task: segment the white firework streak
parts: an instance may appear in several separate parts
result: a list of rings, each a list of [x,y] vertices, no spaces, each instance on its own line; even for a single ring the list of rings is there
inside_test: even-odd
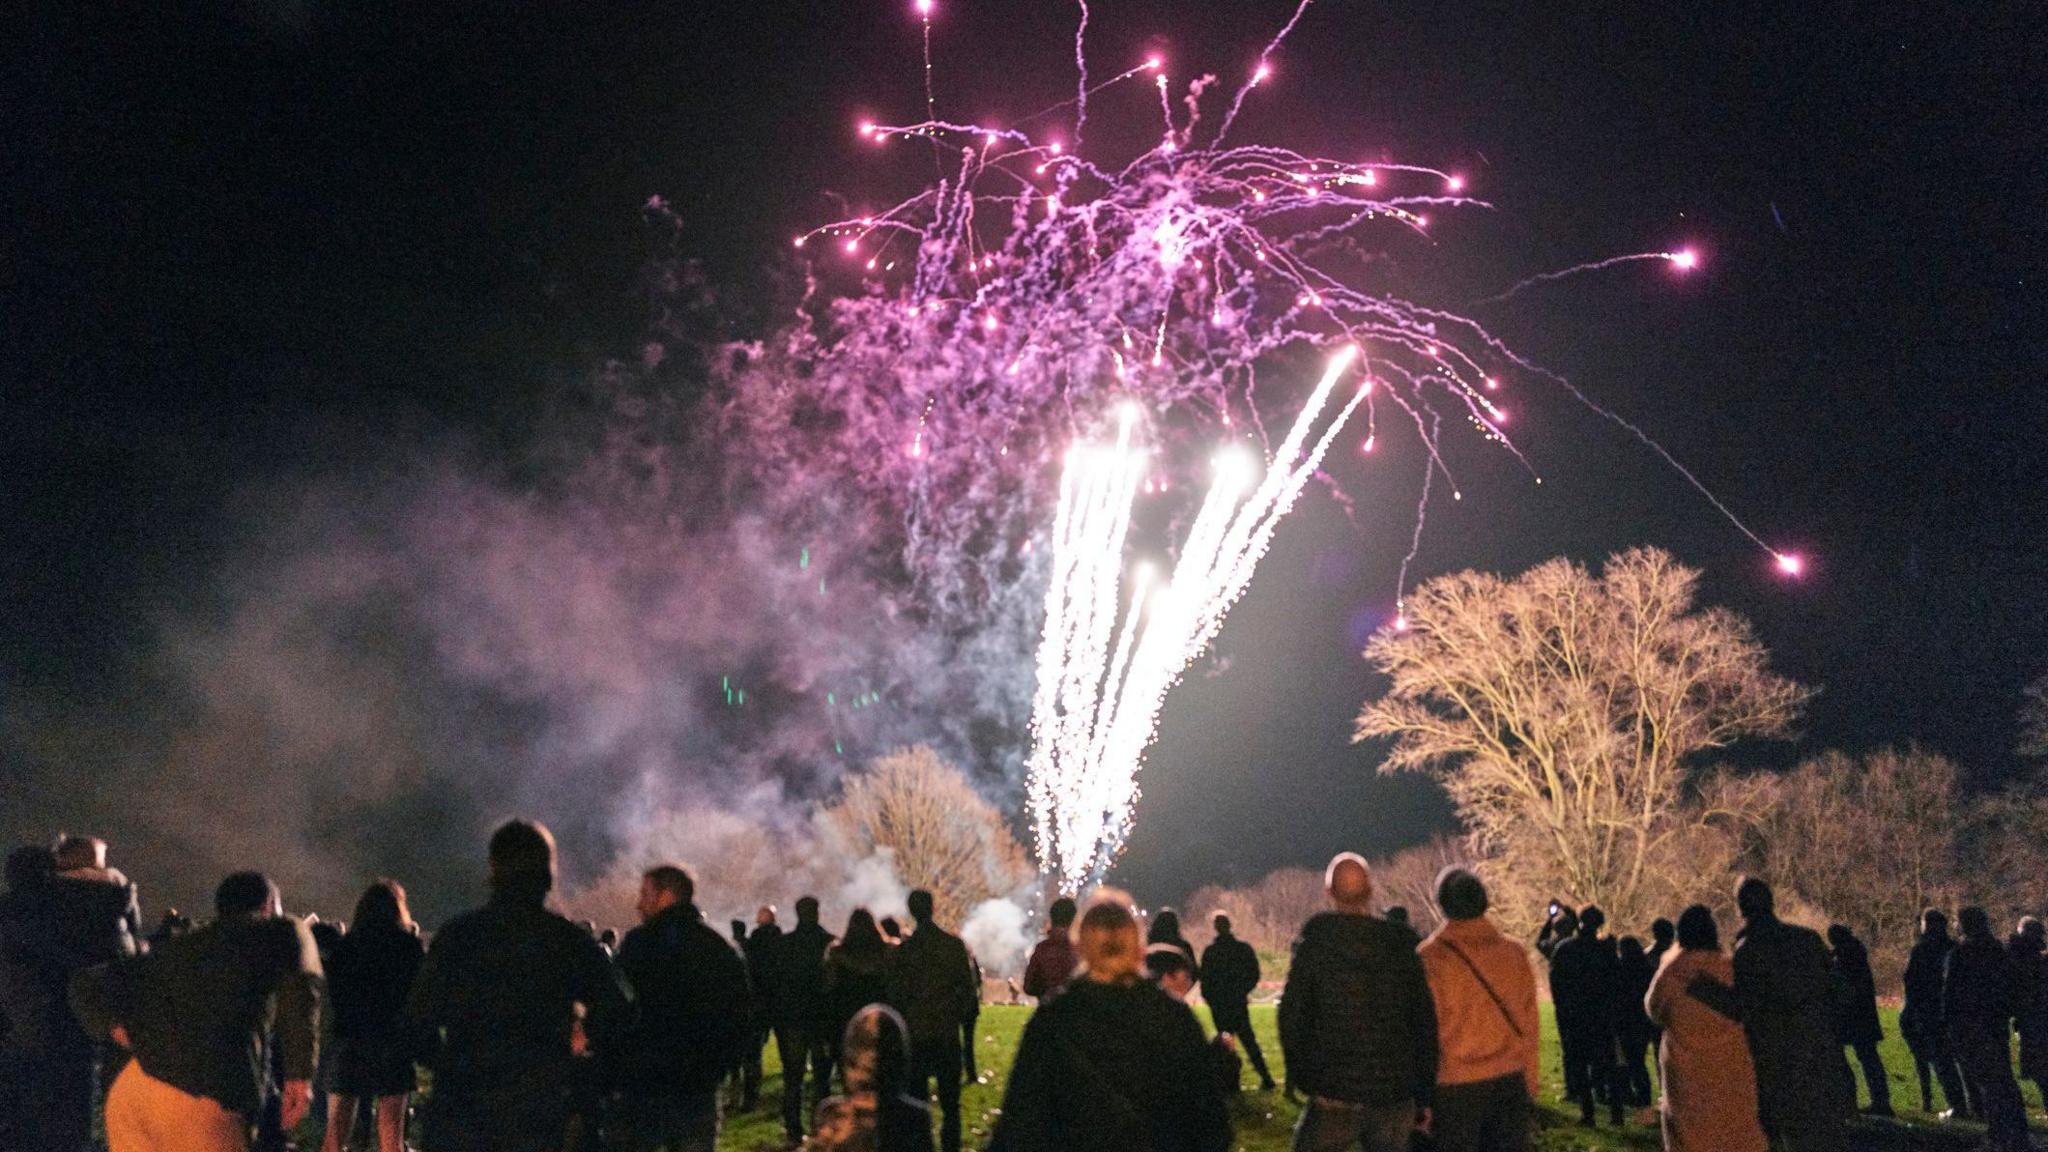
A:
[[[1213,639],[1266,552],[1281,518],[1290,510],[1339,432],[1368,393],[1368,382],[1317,432],[1339,380],[1358,352],[1347,346],[1332,358],[1258,485],[1246,494],[1250,465],[1227,449],[1165,587],[1152,592],[1149,566],[1137,570],[1127,608],[1123,606],[1123,559],[1133,504],[1145,473],[1147,452],[1131,443],[1136,409],[1126,409],[1114,446],[1078,445],[1069,451],[1062,474],[1033,708],[1029,790],[1041,868],[1068,894],[1100,881],[1126,841],[1138,793],[1137,776],[1168,692]]]

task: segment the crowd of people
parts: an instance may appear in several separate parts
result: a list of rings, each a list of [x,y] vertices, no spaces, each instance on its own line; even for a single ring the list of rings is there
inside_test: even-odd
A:
[[[383,1152],[401,1152],[421,1067],[432,1075],[419,1120],[425,1152],[713,1149],[726,1106],[759,1107],[765,1045],[774,1042],[784,1070],[780,1114],[789,1142],[828,1152],[958,1152],[962,1087],[972,1080],[982,975],[966,944],[935,921],[931,893],[911,892],[908,928],[856,908],[835,937],[807,895],[786,930],[766,905],[724,934],[704,922],[690,872],[672,863],[646,869],[637,896],[638,925],[619,938],[550,911],[556,846],[544,826],[515,819],[489,840],[489,901],[423,940],[399,883],[371,883],[345,926],[286,916],[277,886],[259,872],[228,875],[203,926],[173,911],[145,939],[134,885],[107,864],[105,843],[81,836],[9,853],[0,923],[0,1151],[87,1152],[99,1110],[111,1152],[279,1148],[310,1111],[324,1112],[325,1152],[342,1152],[362,1124]],[[1771,887],[1752,877],[1735,891],[1742,927],[1727,951],[1712,910],[1697,904],[1639,938],[1609,935],[1601,908],[1553,905],[1533,952],[1547,964],[1569,1099],[1586,1125],[1627,1123],[1654,1102],[1669,1150],[1846,1149],[1856,1100],[1853,1053],[1875,1116],[1891,1115],[1874,979],[1864,944],[1839,924],[1823,935],[1778,919]],[[1375,915],[1371,869],[1345,852],[1324,873],[1329,907],[1302,924],[1279,1001],[1278,1030],[1289,1094],[1302,1098],[1295,1152],[1405,1152],[1419,1136],[1446,1150],[1526,1150],[1539,1086],[1538,978],[1531,950],[1499,929],[1473,871],[1447,868],[1435,885],[1442,926],[1423,939],[1401,914]],[[1020,988],[1034,999],[988,1145],[998,1152],[1224,1152],[1233,1145],[1231,1108],[1248,1062],[1263,1092],[1279,1089],[1249,1019],[1260,959],[1222,914],[1199,957],[1169,910],[1142,925],[1128,898],[1104,888],[1087,905],[1054,900]],[[1992,1149],[2027,1147],[2010,1037],[2018,1023],[2021,1071],[2039,1085],[2048,1073],[2048,933],[2031,917],[2002,942],[1981,908],[1962,909],[1955,939],[1942,912],[1926,912],[1906,970],[1900,1029],[1913,1055],[1924,1110],[1983,1118]],[[1215,1034],[1185,1004],[1199,985]]]

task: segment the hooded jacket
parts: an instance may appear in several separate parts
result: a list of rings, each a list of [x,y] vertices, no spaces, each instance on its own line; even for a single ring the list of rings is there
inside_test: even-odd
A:
[[[1430,990],[1410,931],[1366,915],[1333,911],[1315,915],[1303,926],[1279,1008],[1280,1037],[1291,1085],[1309,1094],[1354,1103],[1391,1104],[1410,1099],[1425,1107],[1432,1101],[1439,1060],[1438,1022]]]

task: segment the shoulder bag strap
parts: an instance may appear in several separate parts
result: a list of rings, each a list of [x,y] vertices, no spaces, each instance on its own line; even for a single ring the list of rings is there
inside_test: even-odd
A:
[[[1523,1037],[1523,1032],[1510,1013],[1504,1001],[1477,966],[1458,945],[1446,936],[1441,936],[1438,940],[1459,959],[1480,984],[1517,1038]]]

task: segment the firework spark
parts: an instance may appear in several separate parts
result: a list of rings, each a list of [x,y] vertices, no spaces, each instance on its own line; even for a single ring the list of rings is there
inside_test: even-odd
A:
[[[1134,500],[1151,463],[1150,454],[1133,443],[1136,408],[1126,408],[1113,446],[1083,445],[1070,449],[1062,477],[1034,702],[1030,794],[1040,862],[1069,893],[1100,880],[1122,847],[1138,792],[1136,778],[1166,695],[1190,663],[1203,652],[1246,587],[1277,528],[1368,391],[1363,385],[1325,422],[1325,410],[1358,349],[1346,346],[1333,357],[1256,487],[1248,454],[1226,447],[1212,460],[1215,476],[1165,585],[1154,592],[1148,568],[1139,568],[1127,604],[1123,596],[1123,560]]]

